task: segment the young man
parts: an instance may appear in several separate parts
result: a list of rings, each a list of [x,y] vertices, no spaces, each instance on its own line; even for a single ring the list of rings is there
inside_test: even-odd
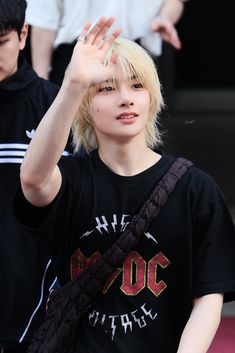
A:
[[[48,291],[55,278],[50,259],[47,253],[30,237],[29,232],[21,230],[12,213],[12,204],[19,180],[20,165],[30,141],[40,120],[48,109],[58,92],[58,87],[38,77],[35,73],[19,54],[24,48],[27,36],[28,26],[24,24],[26,5],[26,0],[0,0],[0,196],[0,283],[0,346],[1,352],[25,352],[33,334],[43,320],[45,311],[45,303],[48,295]]]
[[[110,36],[104,37],[115,19],[102,17],[91,30],[91,23],[86,24],[76,45],[64,82],[56,99],[42,120],[30,145],[21,168],[21,189],[17,195],[15,205],[16,214],[20,221],[27,224],[44,243],[51,252],[59,279],[64,284],[75,278],[100,257],[116,238],[122,232],[174,160],[172,156],[156,153],[154,149],[161,139],[156,125],[156,118],[163,105],[158,77],[153,61],[143,49],[133,42],[118,38],[120,30],[115,30]],[[145,352],[174,353],[206,353],[219,324],[223,300],[232,300],[235,296],[235,233],[232,221],[220,190],[211,177],[193,166],[181,180],[159,215],[152,223],[135,250],[129,253],[122,266],[108,278],[102,292],[93,298],[88,312],[82,316],[70,352],[75,353]],[[72,156],[58,163],[72,125],[76,150],[82,143],[90,153],[83,156]],[[31,210],[31,217],[26,216]]]

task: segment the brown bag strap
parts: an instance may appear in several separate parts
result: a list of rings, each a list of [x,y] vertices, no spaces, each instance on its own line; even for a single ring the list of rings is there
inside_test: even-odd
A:
[[[177,158],[160,181],[152,193],[150,197],[144,204],[139,211],[133,218],[126,229],[103,255],[99,260],[88,268],[75,280],[70,282],[62,288],[53,292],[49,302],[46,319],[35,335],[32,343],[29,348],[28,353],[65,353],[69,347],[73,340],[81,314],[88,309],[90,303],[92,298],[99,293],[109,275],[118,267],[122,264],[129,252],[135,248],[141,236],[147,229],[152,221],[159,213],[161,209],[166,203],[170,195],[174,190],[177,183],[193,164],[189,161],[182,158]]]
[[[91,281],[92,277],[101,282],[104,283],[107,277],[107,272],[111,273],[122,264],[129,252],[135,248],[142,234],[147,231],[150,224],[157,216],[162,208],[166,203],[170,195],[174,190],[178,181],[181,179],[186,172],[194,163],[183,158],[177,158],[157,185],[149,198],[143,205],[138,213],[134,216],[124,232],[121,234],[111,246],[96,263],[88,268],[87,271],[90,272],[90,277],[89,281]],[[93,288],[91,293],[94,293],[95,288]],[[92,286],[91,282],[89,285]]]

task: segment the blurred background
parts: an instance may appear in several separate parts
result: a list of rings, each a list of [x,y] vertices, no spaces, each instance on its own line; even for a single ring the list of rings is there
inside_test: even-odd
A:
[[[235,222],[235,164],[234,160],[235,150],[235,66],[234,35],[235,2],[230,0],[219,1],[215,0],[192,0],[186,3],[184,15],[177,26],[183,46],[181,50],[177,51],[166,45],[164,49],[163,82],[165,97],[168,108],[164,113],[161,120],[162,126],[165,131],[165,150],[176,155],[181,155],[190,159],[198,166],[212,175],[224,193]],[[209,353],[235,353],[235,302],[224,305],[222,322]]]
[[[165,92],[165,97],[168,108],[162,119],[162,126],[166,129],[165,144],[166,149],[176,154],[184,155],[213,176],[224,192],[233,213],[235,208],[235,189],[234,185],[235,175],[235,165],[233,158],[235,151],[235,73],[234,28],[233,20],[235,15],[235,2],[227,0],[222,1],[214,0],[191,0],[186,3],[184,15],[177,26],[183,45],[181,50],[177,51],[166,45],[164,52],[164,80],[163,85]]]

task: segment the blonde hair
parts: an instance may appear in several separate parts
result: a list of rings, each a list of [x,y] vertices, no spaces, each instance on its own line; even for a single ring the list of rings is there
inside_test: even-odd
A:
[[[134,42],[123,38],[117,38],[106,55],[105,64],[109,63],[114,50],[117,52],[119,57],[118,62],[122,69],[125,79],[129,79],[134,76],[148,90],[150,97],[149,118],[147,122],[145,131],[146,139],[146,143],[148,147],[152,148],[161,143],[161,137],[157,125],[158,115],[164,105],[161,91],[161,87],[155,65],[151,57],[144,49]],[[90,108],[91,100],[98,90],[99,84],[90,88],[83,99],[73,123],[72,128],[73,142],[76,152],[82,145],[88,152],[98,148],[98,142],[92,123],[90,112]]]

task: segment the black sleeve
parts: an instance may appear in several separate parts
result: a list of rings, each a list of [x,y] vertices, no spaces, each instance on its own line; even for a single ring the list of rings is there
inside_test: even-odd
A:
[[[14,214],[18,222],[33,230],[34,229],[40,228],[40,227],[45,221],[48,216],[56,203],[58,196],[57,194],[57,196],[50,205],[43,207],[37,207],[28,202],[24,195],[20,185],[19,184],[15,198],[14,202],[13,207]]]
[[[197,297],[207,294],[214,293],[224,293],[224,301],[230,301],[235,300],[235,228],[229,211],[225,201],[223,195],[217,186],[214,185],[212,201],[207,200],[206,207],[203,205],[203,210],[199,211],[194,221],[193,241],[194,261],[194,296]]]
[[[74,172],[69,161],[70,157],[64,157],[60,163],[61,163],[60,169],[62,174],[62,184],[59,192],[51,204],[45,207],[38,207],[34,206],[27,201],[24,196],[21,187],[19,186],[14,202],[13,208],[16,219],[21,225],[29,230],[32,236],[36,237],[42,241],[53,257],[57,253],[58,249],[62,247],[62,242],[66,236],[69,242],[69,239],[71,211],[74,197],[74,184],[73,186]]]

